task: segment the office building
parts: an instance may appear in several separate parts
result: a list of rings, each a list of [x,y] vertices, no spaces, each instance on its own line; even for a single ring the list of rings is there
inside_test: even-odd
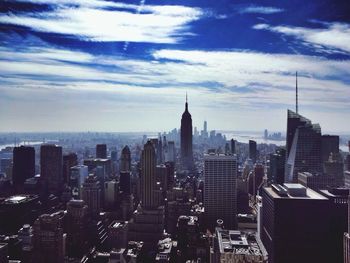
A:
[[[231,154],[236,154],[236,141],[233,139],[231,139],[230,144],[231,150]]]
[[[119,183],[120,191],[124,193],[122,194],[130,195],[131,193],[131,172],[129,171],[121,171],[120,174]]]
[[[285,173],[285,182],[297,182],[298,178],[298,172],[322,173],[321,150],[321,127],[317,124],[312,124],[310,120],[308,120],[300,115],[293,112],[289,110],[288,112],[288,123],[292,121],[299,120],[299,126],[296,127],[294,131],[294,137],[290,149],[288,153],[287,162]],[[293,118],[289,118],[291,116]],[[287,139],[289,138],[287,135]]]
[[[284,183],[285,167],[286,153],[285,149],[281,148],[278,148],[274,154],[270,154],[270,165],[268,175],[268,182],[273,183],[282,184]]]
[[[269,187],[264,187],[262,191],[262,211],[260,237],[267,251],[269,259],[269,263],[296,263],[307,263],[312,262],[325,263],[333,262],[330,248],[332,244],[330,237],[330,229],[331,217],[330,204],[328,198],[314,191],[299,184],[286,184],[282,185],[274,184]]]
[[[175,145],[174,141],[168,141],[167,144],[167,151],[165,155],[165,162],[171,162],[175,163],[176,159],[176,154]]]
[[[323,189],[335,188],[336,187],[342,186],[343,185],[338,183],[340,182],[333,176],[321,174],[314,174],[307,172],[299,172],[298,175],[298,183],[304,186],[312,189],[316,191]]]
[[[254,163],[256,162],[257,158],[257,145],[256,141],[252,140],[249,140],[249,157],[253,162]]]
[[[181,146],[181,158],[182,164],[184,168],[190,170],[193,168],[193,164],[192,137],[192,120],[191,115],[188,110],[187,94],[186,97],[185,110],[182,115],[181,122],[181,130],[180,134]]]
[[[14,147],[13,152],[13,159],[12,180],[13,184],[17,193],[23,191],[24,184],[25,180],[34,177],[35,173],[35,151],[34,147],[24,146],[20,146],[18,147]]]
[[[332,263],[343,263],[343,253],[344,249],[343,244],[343,238],[344,234],[348,229],[348,205],[349,189],[343,188],[330,188],[327,190],[320,190],[319,192],[324,196],[328,198],[330,204],[330,208],[329,212],[331,215],[331,220],[329,224],[330,230],[330,234],[328,242],[329,246],[330,254],[332,259]]]
[[[210,263],[220,263],[224,262],[235,263],[247,262],[252,263],[268,263],[268,256],[266,252],[261,243],[254,233],[237,231],[238,230],[230,230],[224,229],[217,227],[215,231],[215,235],[213,238],[213,242],[210,248]]]
[[[107,145],[105,144],[97,144],[96,147],[96,158],[99,159],[107,159]]]
[[[65,250],[66,235],[63,231],[63,224],[64,212],[60,211],[52,214],[43,214],[35,221],[33,229],[34,243],[35,263],[60,263],[64,262]]]
[[[91,215],[95,216],[99,215],[101,206],[101,188],[100,183],[97,178],[97,177],[93,175],[89,175],[85,180],[82,187],[81,192],[81,197],[85,202],[88,207],[88,210]]]
[[[62,171],[63,167],[62,147],[56,145],[47,144],[41,145],[40,156],[40,164],[41,172],[40,176],[43,184],[44,190],[51,194],[59,194],[63,189],[63,175]]]
[[[212,153],[204,155],[204,196],[205,218],[207,224],[209,228],[213,229],[218,219],[222,219],[227,227],[234,230],[237,226],[236,216],[237,214],[237,165],[236,156],[232,155],[225,155]]]
[[[67,204],[67,211],[66,218],[67,224],[66,228],[67,234],[67,254],[71,257],[80,257],[84,254],[86,249],[88,245],[88,208],[83,200],[70,200]]]

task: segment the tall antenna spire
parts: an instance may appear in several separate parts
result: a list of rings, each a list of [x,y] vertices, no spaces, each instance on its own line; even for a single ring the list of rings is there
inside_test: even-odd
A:
[[[186,104],[188,102],[188,98],[187,91],[186,92]]]
[[[298,115],[298,73],[296,70],[296,112]]]

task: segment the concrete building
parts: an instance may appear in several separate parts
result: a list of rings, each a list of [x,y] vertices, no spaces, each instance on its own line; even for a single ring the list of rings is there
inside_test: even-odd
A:
[[[72,191],[74,197],[78,199],[81,195],[81,188],[84,182],[88,176],[88,167],[85,165],[77,165],[70,168],[68,184],[71,187]]]

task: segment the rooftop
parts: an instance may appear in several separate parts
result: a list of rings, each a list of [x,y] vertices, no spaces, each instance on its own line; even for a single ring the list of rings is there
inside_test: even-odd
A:
[[[216,236],[218,240],[218,244],[220,253],[230,253],[238,255],[255,256],[259,256],[264,257],[262,250],[261,250],[255,235],[254,233],[247,232],[247,233],[235,230],[227,230],[219,228],[216,228]]]
[[[278,199],[298,199],[327,200],[327,198],[313,190],[309,188],[307,188],[300,184],[292,184],[276,185],[274,184],[270,187],[266,187],[264,188],[267,193],[272,197]],[[279,189],[280,193],[275,190]]]
[[[32,200],[38,196],[32,195],[15,195],[7,198],[1,203],[4,204],[16,204],[25,203]]]

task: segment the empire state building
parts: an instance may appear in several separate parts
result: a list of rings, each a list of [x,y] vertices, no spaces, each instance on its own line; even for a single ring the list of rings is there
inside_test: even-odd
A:
[[[185,112],[182,114],[181,123],[181,156],[182,164],[186,169],[191,170],[193,167],[193,161],[192,140],[192,120],[191,115],[188,110],[187,94],[186,95]]]

